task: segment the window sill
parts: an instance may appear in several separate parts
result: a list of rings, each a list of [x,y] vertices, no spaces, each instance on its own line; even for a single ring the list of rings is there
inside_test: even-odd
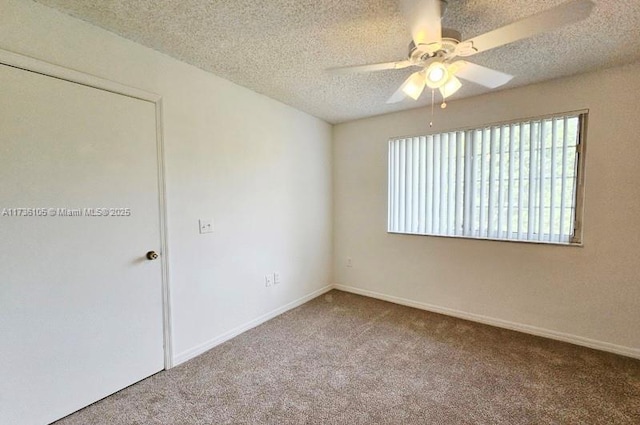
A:
[[[493,238],[457,235],[440,235],[416,233],[408,233],[387,231],[387,234],[393,235],[414,236],[423,236],[440,238],[445,239],[466,239],[480,241],[506,242],[511,243],[519,243],[537,245],[546,245],[568,247],[577,247],[581,248],[585,246],[583,242],[570,243],[547,241],[524,240],[506,239]]]

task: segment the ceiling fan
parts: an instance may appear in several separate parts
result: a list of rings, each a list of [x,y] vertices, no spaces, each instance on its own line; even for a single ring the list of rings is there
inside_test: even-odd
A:
[[[387,103],[396,103],[407,97],[417,100],[425,88],[438,89],[444,99],[458,91],[462,85],[460,78],[492,89],[504,85],[512,79],[511,75],[456,58],[466,57],[541,33],[551,31],[569,24],[577,22],[588,17],[594,5],[591,0],[570,0],[554,7],[462,42],[460,32],[441,27],[441,19],[447,6],[448,0],[401,0],[401,9],[411,26],[412,41],[409,45],[408,59],[392,62],[335,68],[330,70],[340,72],[365,72],[416,67],[422,68],[409,76],[395,93],[388,99]]]

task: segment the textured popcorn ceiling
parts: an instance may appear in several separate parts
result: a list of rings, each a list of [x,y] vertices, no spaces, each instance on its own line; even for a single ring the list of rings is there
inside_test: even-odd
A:
[[[411,72],[413,68],[364,74],[336,75],[325,71],[330,67],[400,60],[406,57],[410,34],[407,24],[400,14],[397,0],[102,0],[36,0],[45,4],[184,61],[330,122],[335,123],[430,104],[430,96],[426,90],[418,102],[407,100],[395,105],[387,105],[385,101]],[[594,0],[596,5],[590,18],[572,26],[475,55],[469,60],[516,76],[503,89],[554,78],[634,62],[640,59],[640,2],[636,0]],[[562,0],[450,0],[442,26],[461,30],[464,40],[558,4]],[[464,86],[455,97],[469,97],[489,90],[465,81]]]

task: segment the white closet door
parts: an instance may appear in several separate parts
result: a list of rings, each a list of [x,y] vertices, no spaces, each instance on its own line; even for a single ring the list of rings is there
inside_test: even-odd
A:
[[[155,108],[153,103],[6,66],[0,66],[0,424],[40,425],[49,423],[163,369],[163,316],[160,260],[151,261],[144,257],[148,251],[160,251],[159,203]],[[109,216],[91,216],[83,208],[108,208]],[[64,216],[64,208],[69,215],[80,209],[84,216]],[[48,216],[23,216],[27,214],[44,214]]]

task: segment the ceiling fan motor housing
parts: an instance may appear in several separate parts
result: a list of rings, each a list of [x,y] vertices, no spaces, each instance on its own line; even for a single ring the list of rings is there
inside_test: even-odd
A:
[[[442,38],[441,47],[435,51],[427,45],[415,45],[414,41],[411,41],[409,45],[409,52],[408,57],[413,61],[420,63],[434,57],[442,57],[452,52],[460,42],[461,38],[461,32],[447,28],[442,28]]]

